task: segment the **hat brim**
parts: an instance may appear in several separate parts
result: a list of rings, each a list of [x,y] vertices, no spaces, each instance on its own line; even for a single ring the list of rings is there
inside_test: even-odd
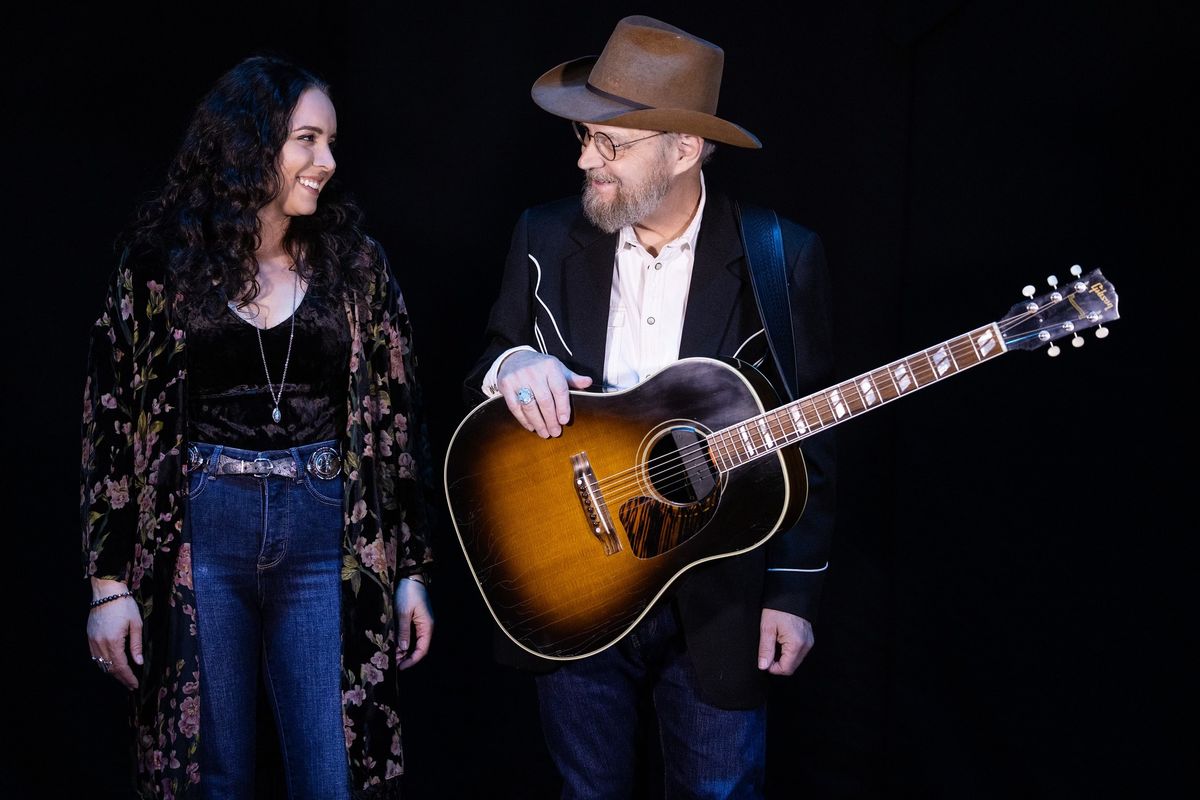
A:
[[[589,56],[564,63],[544,73],[534,84],[531,91],[533,101],[544,110],[557,116],[581,122],[597,123],[621,127],[692,134],[709,140],[739,147],[757,149],[762,146],[757,137],[736,124],[712,115],[688,109],[664,108],[648,108],[594,91],[588,87],[587,80],[598,56]]]

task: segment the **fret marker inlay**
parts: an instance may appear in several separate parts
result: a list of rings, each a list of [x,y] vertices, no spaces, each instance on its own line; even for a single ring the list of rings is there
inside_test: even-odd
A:
[[[986,357],[996,345],[992,330],[989,328],[976,340],[977,346],[982,355]]]
[[[756,449],[751,440],[747,427],[745,425],[741,425],[737,427],[741,435],[743,444],[747,452],[751,455],[755,454]]]
[[[835,416],[839,419],[846,415],[847,411],[838,391],[833,389],[829,396],[829,402],[835,413]]]
[[[948,371],[951,366],[950,356],[945,346],[941,346],[934,354],[932,358],[937,372],[940,378]]]
[[[905,365],[899,365],[893,372],[894,379],[900,391],[902,392],[908,389],[912,382],[908,375],[907,369]]]
[[[859,385],[859,391],[867,406],[873,405],[876,401],[876,397],[873,385],[869,379],[864,378]]]
[[[765,447],[770,448],[774,448],[774,441],[768,430],[765,420],[760,419],[758,423]]]

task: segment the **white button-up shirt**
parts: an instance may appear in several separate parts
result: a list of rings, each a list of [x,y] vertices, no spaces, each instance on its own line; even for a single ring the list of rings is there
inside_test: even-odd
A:
[[[632,226],[625,226],[619,233],[615,256],[609,311],[602,387],[606,392],[630,388],[677,359],[694,262],[696,242],[707,198],[701,173],[701,192],[697,209],[688,226],[680,236],[662,246],[657,256],[652,256],[638,240]],[[496,384],[499,365],[508,355],[519,350],[534,350],[528,346],[519,346],[504,352],[493,363],[482,383],[483,392],[489,396],[499,395]]]
[[[630,388],[677,359],[693,268],[696,240],[703,214],[705,198],[702,179],[699,205],[689,225],[680,236],[662,246],[657,256],[652,255],[638,240],[632,227],[626,226],[620,232],[616,252],[608,321],[603,388],[608,391]]]

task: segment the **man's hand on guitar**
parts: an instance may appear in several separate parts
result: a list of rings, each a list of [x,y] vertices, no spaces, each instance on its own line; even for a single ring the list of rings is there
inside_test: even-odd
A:
[[[758,651],[758,669],[767,670],[770,674],[786,676],[793,674],[814,644],[814,639],[811,624],[805,619],[789,613],[773,609],[764,608],[761,615],[760,628],[760,639]]]
[[[583,389],[592,385],[592,378],[573,373],[555,357],[529,351],[517,351],[503,360],[497,374],[497,386],[514,418],[524,427],[544,438],[559,436],[570,417],[570,402],[569,389]]]

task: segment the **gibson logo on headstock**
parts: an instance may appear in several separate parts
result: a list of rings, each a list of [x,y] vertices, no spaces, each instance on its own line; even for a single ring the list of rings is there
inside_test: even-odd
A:
[[[1088,287],[1088,293],[1094,295],[1103,303],[1105,311],[1111,311],[1115,305],[1106,293],[1105,284],[1101,282],[1097,282]],[[1085,317],[1088,312],[1081,307],[1076,299],[1075,295],[1072,295],[1067,298],[1079,314],[1080,317]]]
[[[1089,291],[1100,299],[1104,304],[1106,310],[1110,310],[1114,307],[1114,303],[1109,299],[1105,291],[1105,285],[1100,282],[1096,282],[1089,287]]]

